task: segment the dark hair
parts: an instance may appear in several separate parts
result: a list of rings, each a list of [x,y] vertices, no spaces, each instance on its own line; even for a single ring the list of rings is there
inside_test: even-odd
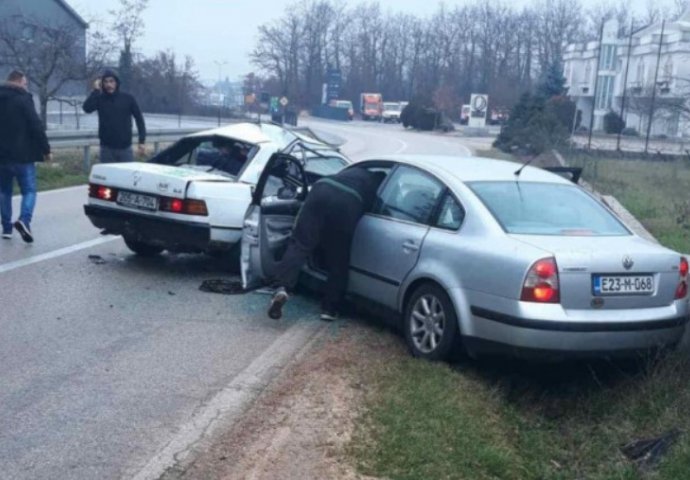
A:
[[[12,82],[16,82],[26,77],[26,75],[21,71],[16,69],[11,71],[7,78],[7,81]]]

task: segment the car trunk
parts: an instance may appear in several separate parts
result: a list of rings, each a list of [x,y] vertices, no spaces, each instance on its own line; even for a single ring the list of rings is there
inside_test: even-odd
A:
[[[90,179],[91,183],[101,184],[119,189],[165,196],[176,198],[184,198],[186,194],[189,183],[193,181],[203,181],[234,182],[235,180],[225,176],[187,168],[146,163],[136,164],[129,163],[125,164],[103,164],[94,166]]]
[[[680,255],[635,236],[576,237],[552,236],[511,235],[516,239],[549,252],[554,256],[558,267],[561,303],[565,309],[610,309],[651,308],[669,305],[674,301],[675,293],[679,280],[679,269]]]

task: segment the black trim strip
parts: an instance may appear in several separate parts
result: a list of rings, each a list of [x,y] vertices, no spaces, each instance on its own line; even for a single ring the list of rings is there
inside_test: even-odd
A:
[[[354,266],[350,266],[350,270],[355,272],[375,279],[394,286],[399,288],[400,282],[385,277]]]
[[[500,323],[517,327],[539,330],[570,332],[611,332],[634,331],[643,331],[673,328],[682,326],[690,320],[688,316],[654,321],[622,322],[600,322],[584,321],[572,322],[525,319],[477,307],[472,306],[471,309],[472,314],[482,318]]]

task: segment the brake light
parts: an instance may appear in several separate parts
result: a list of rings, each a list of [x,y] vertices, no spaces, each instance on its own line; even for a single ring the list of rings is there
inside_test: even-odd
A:
[[[689,267],[687,259],[685,257],[681,257],[680,260],[679,271],[680,277],[678,285],[676,290],[675,299],[682,299],[686,297],[688,293],[688,273]]]
[[[554,258],[546,258],[537,261],[532,265],[525,278],[522,289],[521,300],[525,301],[543,303],[560,303],[559,280],[557,266]]]
[[[161,197],[160,202],[160,210],[175,213],[200,216],[207,216],[208,213],[205,201],[201,200],[191,199],[184,200],[180,199],[165,197]]]
[[[89,197],[96,198],[101,200],[110,201],[116,201],[116,190],[112,188],[106,186],[95,184],[89,184]]]

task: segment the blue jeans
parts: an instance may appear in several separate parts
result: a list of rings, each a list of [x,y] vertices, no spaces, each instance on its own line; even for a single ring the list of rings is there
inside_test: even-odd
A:
[[[6,164],[0,165],[0,215],[2,222],[3,233],[10,233],[12,230],[12,204],[13,182],[16,177],[22,195],[21,208],[19,219],[29,228],[36,202],[36,169],[34,163],[19,163],[17,164]]]

